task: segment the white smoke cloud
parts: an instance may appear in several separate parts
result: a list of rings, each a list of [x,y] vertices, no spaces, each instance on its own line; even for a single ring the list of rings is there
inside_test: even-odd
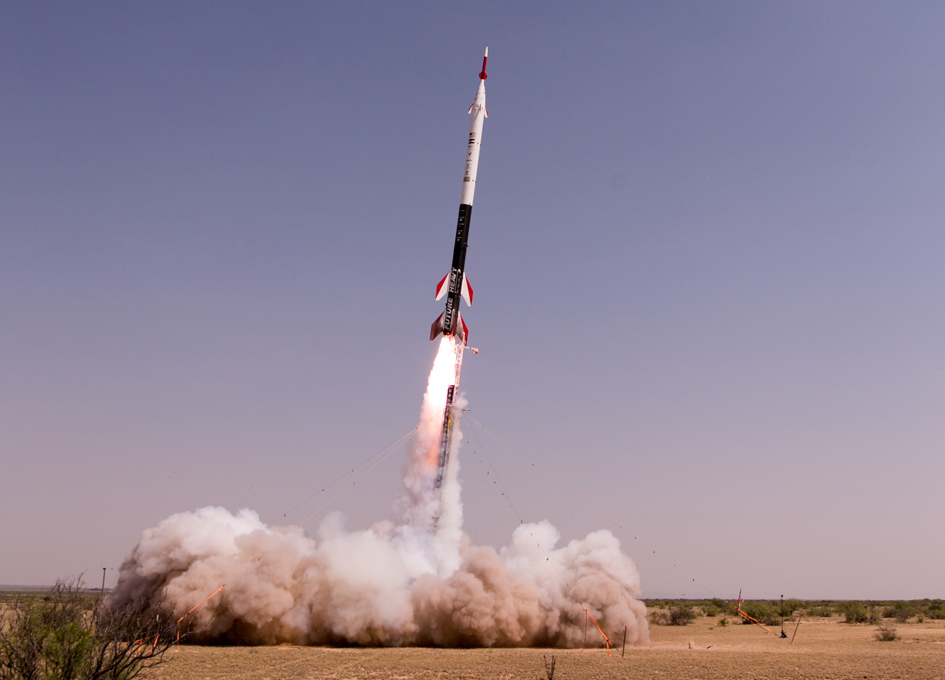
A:
[[[233,515],[224,508],[208,507],[192,512],[177,513],[146,532],[122,565],[119,584],[111,601],[118,603],[141,597],[165,601],[180,617],[225,583],[223,594],[192,614],[201,640],[256,644],[326,644],[476,646],[581,646],[584,633],[584,604],[607,632],[618,634],[626,625],[630,645],[649,640],[636,568],[609,530],[598,531],[557,549],[558,532],[547,522],[517,527],[510,546],[501,550],[462,542],[459,568],[445,578],[419,568],[411,547],[388,522],[362,531],[345,531],[340,514],[328,515],[312,538],[297,527],[268,527],[249,509]],[[589,635],[589,644],[601,644],[602,638],[596,633]]]
[[[338,512],[325,517],[312,538],[299,527],[266,526],[254,511],[245,508],[234,515],[224,508],[212,507],[175,514],[148,530],[126,558],[111,603],[143,600],[166,604],[180,618],[225,583],[223,593],[193,612],[187,623],[197,628],[197,640],[255,644],[325,644],[475,646],[580,646],[585,638],[585,607],[607,632],[622,635],[625,626],[629,645],[649,641],[638,571],[609,530],[597,531],[557,549],[560,535],[548,521],[516,527],[510,546],[498,551],[488,546],[473,546],[462,530],[459,472],[459,418],[455,417],[450,464],[441,490],[434,489],[446,387],[457,382],[460,357],[450,339],[444,339],[430,376],[418,428],[403,471],[404,493],[395,506],[398,522],[380,522],[367,530],[347,531]],[[604,643],[592,625],[588,644]],[[459,397],[453,407],[457,417],[467,402]]]

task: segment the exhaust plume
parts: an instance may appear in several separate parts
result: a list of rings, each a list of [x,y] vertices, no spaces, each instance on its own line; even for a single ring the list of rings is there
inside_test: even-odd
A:
[[[560,533],[547,521],[517,526],[508,547],[473,546],[462,530],[458,453],[462,437],[456,417],[448,470],[441,489],[434,488],[446,390],[462,357],[450,337],[442,339],[423,401],[418,428],[403,470],[403,494],[395,504],[396,522],[382,521],[366,530],[348,531],[340,513],[328,514],[312,537],[296,526],[268,526],[249,508],[234,514],[217,506],[175,514],[146,531],[121,566],[118,585],[110,600],[116,605],[132,600],[162,601],[180,617],[225,583],[222,597],[194,611],[184,624],[196,631],[194,641],[269,645],[281,643],[310,644],[579,647],[584,643],[585,606],[607,632],[622,635],[625,626],[629,645],[649,641],[638,571],[630,558],[621,551],[619,540],[604,529],[558,548]],[[604,640],[594,631],[588,633],[588,643],[600,647]],[[460,397],[452,407],[458,416],[466,402]]]

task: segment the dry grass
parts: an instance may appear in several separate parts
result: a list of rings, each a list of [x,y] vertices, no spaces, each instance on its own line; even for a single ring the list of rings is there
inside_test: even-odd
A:
[[[893,644],[876,643],[873,626],[843,624],[839,618],[801,622],[794,644],[767,634],[753,626],[717,627],[715,618],[701,618],[689,627],[652,627],[652,644],[609,657],[604,650],[479,649],[475,650],[305,648],[284,646],[275,648],[217,647],[181,647],[173,661],[148,677],[172,680],[211,680],[239,678],[266,680],[303,679],[359,679],[382,680],[481,678],[544,679],[543,655],[557,655],[556,680],[597,680],[630,678],[683,679],[777,678],[860,679],[908,678],[918,680],[945,677],[945,626],[940,622],[903,625],[899,630],[902,639]]]

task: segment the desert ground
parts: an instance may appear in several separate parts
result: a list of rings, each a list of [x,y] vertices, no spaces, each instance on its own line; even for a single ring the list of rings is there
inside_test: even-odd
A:
[[[451,650],[417,648],[375,649],[301,647],[208,647],[184,646],[170,651],[171,661],[146,676],[170,680],[215,680],[223,678],[373,680],[483,678],[540,680],[546,678],[544,658],[557,657],[555,680],[605,680],[626,678],[687,679],[741,678],[898,679],[945,678],[945,625],[942,621],[896,624],[901,639],[893,642],[879,642],[873,637],[877,627],[867,624],[847,625],[839,618],[802,620],[794,641],[776,638],[751,625],[718,626],[718,617],[704,617],[687,626],[651,626],[651,644],[608,654],[605,650],[493,649]],[[789,636],[793,633],[793,624],[785,625]]]

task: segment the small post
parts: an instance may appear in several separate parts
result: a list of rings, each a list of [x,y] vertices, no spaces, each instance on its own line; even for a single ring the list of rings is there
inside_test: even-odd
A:
[[[625,629],[624,631],[622,649],[621,653],[621,657],[623,658],[625,653],[625,649],[627,633],[627,627],[625,624]]]
[[[587,629],[588,619],[588,612],[586,608],[585,609],[585,619],[584,640],[584,645],[582,649],[582,653],[586,646]]]
[[[552,655],[550,665],[547,658],[543,656],[544,661],[546,673],[548,680],[553,680],[555,670],[556,660],[556,656]]]
[[[93,614],[93,619],[97,619],[97,616],[103,602],[104,598],[105,583],[106,573],[106,567],[103,567],[103,573],[102,586],[99,601],[95,611]]]
[[[781,626],[781,636],[782,638],[786,637],[784,630],[784,622],[783,593],[780,597],[780,604]]]
[[[106,567],[103,567],[103,574],[102,587],[99,599],[92,613],[93,625],[97,623],[97,619],[103,600],[104,596],[104,592],[105,578]]]
[[[790,644],[793,644],[794,639],[796,636],[797,630],[801,621],[803,614],[800,614],[795,627],[795,630],[791,638],[791,640]]]

